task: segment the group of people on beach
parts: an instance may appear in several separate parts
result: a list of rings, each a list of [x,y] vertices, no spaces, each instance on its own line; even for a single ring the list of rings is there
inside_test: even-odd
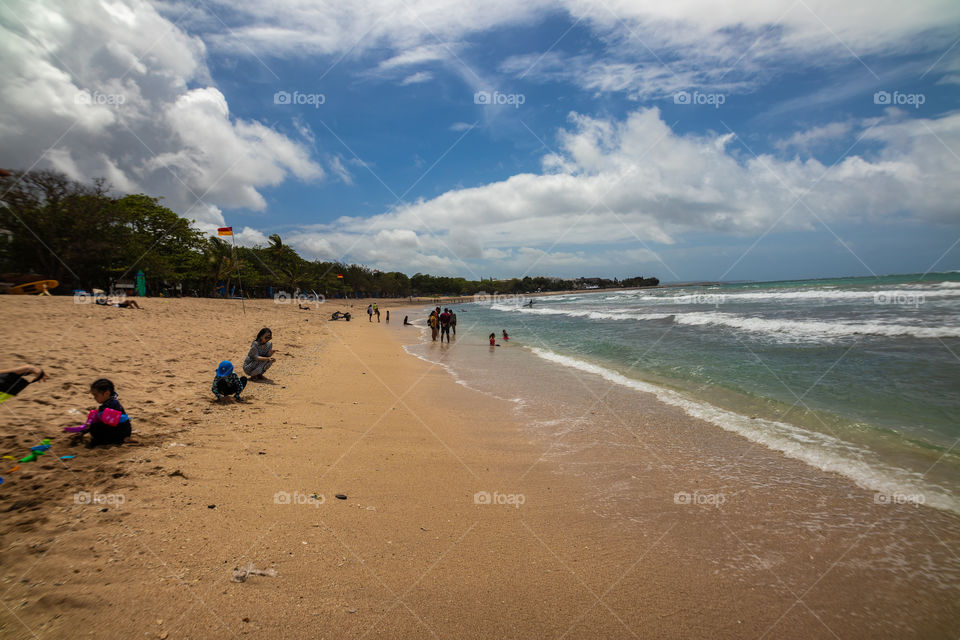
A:
[[[231,394],[236,400],[240,400],[240,394],[246,386],[248,381],[259,381],[266,380],[264,374],[276,361],[275,355],[276,351],[272,344],[272,331],[265,327],[259,331],[249,350],[242,367],[249,378],[235,374],[232,362],[225,360],[218,365],[211,389],[218,401]]]
[[[368,305],[367,311],[368,317],[368,321],[372,322],[372,319],[375,314],[378,324],[380,321],[380,311],[377,304],[373,303],[374,304]],[[390,323],[390,313],[389,308],[386,312],[386,323]]]
[[[65,432],[82,435],[91,434],[90,445],[120,444],[132,434],[132,421],[121,404],[114,383],[106,378],[100,378],[91,383],[90,392],[99,408],[90,410],[83,425],[72,427],[64,427]],[[237,374],[231,361],[223,360],[217,366],[211,388],[212,393],[218,401],[232,395],[237,401],[249,381],[267,380],[264,375],[276,361],[276,350],[272,344],[272,331],[265,327],[260,330],[252,343],[242,365],[244,377]],[[46,375],[41,368],[28,365],[0,371],[0,403],[15,395],[29,384],[47,379]],[[449,344],[452,336],[456,336],[457,316],[452,309],[438,307],[432,310],[427,321],[434,342],[439,335],[441,344],[445,338]],[[375,314],[379,323],[380,312],[376,304],[370,304],[367,310],[369,322]],[[495,333],[490,333],[489,340],[491,346],[498,346]],[[503,342],[510,340],[505,328],[502,332]],[[28,381],[22,376],[35,375],[33,381]],[[411,324],[405,315],[404,325]],[[389,309],[385,318],[389,324]]]
[[[90,434],[90,446],[110,444],[120,444],[132,434],[132,421],[121,404],[113,382],[106,378],[98,378],[91,383],[89,391],[98,407],[89,411],[84,424],[64,428],[65,433]],[[48,377],[41,367],[33,365],[25,365],[0,371],[0,402],[7,400],[16,395],[30,384],[45,381]],[[42,456],[45,451],[41,448],[42,453],[36,449],[30,461],[35,460],[37,453]],[[33,381],[25,379],[26,375],[34,375]],[[21,462],[28,460],[24,458]]]
[[[453,336],[456,336],[456,330],[457,320],[456,315],[450,308],[444,308],[441,312],[441,307],[438,306],[432,311],[427,321],[428,325],[431,329],[432,341],[436,341],[439,332],[441,344],[443,341],[443,337],[446,336],[448,345],[450,343],[451,329]]]

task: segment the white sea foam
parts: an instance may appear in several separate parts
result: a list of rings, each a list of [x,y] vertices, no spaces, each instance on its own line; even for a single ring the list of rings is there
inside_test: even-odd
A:
[[[922,495],[927,505],[960,514],[960,500],[948,492],[923,480],[921,474],[885,464],[872,452],[829,435],[806,430],[784,422],[762,419],[754,419],[687,397],[680,393],[627,377],[613,370],[547,350],[533,347],[531,351],[542,359],[598,376],[618,385],[653,394],[661,401],[681,409],[690,416],[706,421],[822,470],[841,474],[851,479],[860,487],[888,495]]]
[[[960,318],[951,326],[928,327],[916,325],[895,324],[878,322],[834,322],[760,318],[720,312],[694,312],[674,315],[674,321],[679,324],[693,326],[716,325],[751,332],[755,332],[802,341],[828,339],[861,335],[868,335],[892,337],[939,338],[960,337]]]
[[[847,301],[894,301],[908,297],[922,300],[926,298],[960,298],[960,290],[950,285],[960,284],[944,282],[935,287],[925,286],[905,286],[900,288],[879,290],[850,290],[823,288],[811,289],[726,293],[720,290],[711,289],[709,293],[695,292],[672,295],[654,295],[643,297],[644,301],[675,304],[699,304],[710,305],[732,301],[751,302],[784,301],[828,302]]]
[[[571,317],[582,317],[599,320],[603,319],[624,320],[652,320],[669,318],[671,314],[632,313],[628,310],[619,310],[621,309],[597,311],[573,309],[541,308],[523,307],[495,304],[490,309],[501,311],[514,312],[535,315],[563,315]]]
[[[672,318],[676,324],[690,326],[716,326],[769,335],[782,340],[795,342],[826,340],[863,335],[894,337],[910,337],[928,339],[960,337],[960,316],[942,326],[929,326],[889,323],[877,321],[866,322],[798,320],[755,317],[717,311],[668,314],[664,313],[638,313],[633,309],[609,309],[599,310],[517,307],[502,305],[493,305],[491,309],[537,315],[560,315],[598,320],[639,321],[661,320]]]

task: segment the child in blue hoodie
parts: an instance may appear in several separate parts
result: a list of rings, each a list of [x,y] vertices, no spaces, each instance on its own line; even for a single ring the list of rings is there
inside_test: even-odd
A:
[[[233,395],[236,400],[240,401],[240,394],[245,387],[247,382],[247,377],[239,377],[234,373],[231,361],[222,361],[218,366],[212,386],[212,391],[218,400],[227,395]]]

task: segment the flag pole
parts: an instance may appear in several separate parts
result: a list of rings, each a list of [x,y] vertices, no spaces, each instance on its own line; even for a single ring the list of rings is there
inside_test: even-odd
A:
[[[242,279],[240,269],[240,264],[236,257],[236,248],[235,235],[231,234],[233,244],[234,259],[236,263],[238,282],[240,286],[241,292],[241,300],[242,312],[245,318],[245,307],[244,292],[242,284]]]
[[[240,264],[236,257],[236,245],[235,236],[233,233],[232,225],[229,229],[229,233],[232,243],[232,253],[236,266],[236,272],[241,291],[241,299],[242,311],[245,319],[245,305],[244,294],[242,284],[242,279],[240,271]]]

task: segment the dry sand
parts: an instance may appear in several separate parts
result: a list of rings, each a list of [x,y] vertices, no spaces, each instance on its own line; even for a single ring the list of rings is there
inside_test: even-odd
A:
[[[753,446],[748,460],[709,461],[703,455],[715,438],[736,438],[655,402],[622,430],[599,438],[587,428],[545,435],[518,423],[512,405],[458,385],[443,370],[403,353],[402,310],[393,311],[390,325],[366,322],[366,301],[323,305],[309,312],[263,301],[247,303],[245,317],[236,301],[147,299],[142,312],[73,304],[71,298],[0,298],[0,316],[11,346],[1,366],[41,363],[52,377],[4,404],[3,453],[20,457],[43,437],[53,438],[51,454],[12,473],[0,469],[0,638],[138,638],[659,637],[778,638],[957,637],[959,518],[923,507],[872,504],[870,494],[835,476],[812,477],[808,466]],[[100,375],[112,378],[134,423],[134,443],[88,450],[60,432],[94,406],[86,387]],[[255,332],[269,325],[280,354],[267,383],[251,383],[241,403],[216,404],[208,390],[218,361],[229,357],[238,368]],[[778,471],[765,486],[736,486],[723,465],[750,464],[774,461]],[[718,489],[739,498],[717,507],[674,503],[676,487]],[[235,569],[250,566],[277,574],[230,581]],[[330,312],[351,304],[354,322],[327,322]],[[523,504],[476,504],[477,491],[503,501]]]

